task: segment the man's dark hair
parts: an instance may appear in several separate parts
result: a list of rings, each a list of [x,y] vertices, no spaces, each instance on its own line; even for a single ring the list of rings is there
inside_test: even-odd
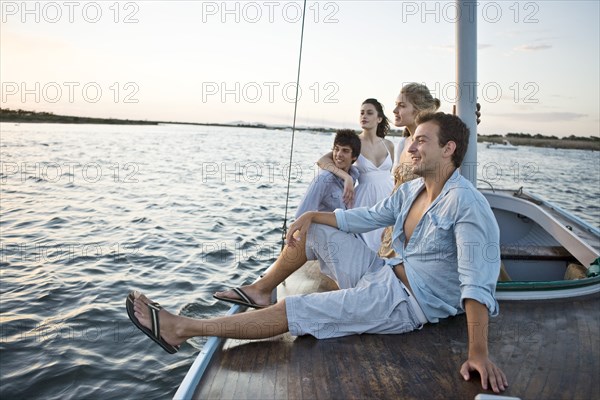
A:
[[[357,159],[360,154],[361,150],[361,142],[359,137],[357,133],[350,129],[342,129],[336,131],[336,135],[334,141],[334,145],[350,146],[352,150],[352,157]]]
[[[439,128],[438,140],[441,147],[445,146],[449,141],[453,141],[456,145],[456,148],[452,157],[452,161],[455,167],[459,168],[462,163],[468,147],[469,139],[469,129],[460,118],[454,115],[438,112],[436,113],[422,113],[418,115],[416,121],[417,125],[428,122],[436,124]]]

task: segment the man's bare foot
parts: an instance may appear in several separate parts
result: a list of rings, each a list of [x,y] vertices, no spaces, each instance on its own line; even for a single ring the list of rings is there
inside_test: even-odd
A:
[[[160,335],[164,341],[173,346],[178,346],[189,338],[177,334],[178,323],[183,317],[175,315],[162,308],[159,312]],[[135,316],[142,325],[148,329],[152,329],[151,324],[151,314],[148,305],[153,302],[143,294],[140,294],[134,301],[134,312]]]
[[[264,308],[272,305],[271,300],[271,292],[266,293],[258,289],[253,285],[237,288],[238,293],[234,289],[215,293],[213,297],[223,300],[233,300],[234,302],[238,301],[241,303],[246,303],[246,299],[242,298],[245,296],[250,300],[249,304],[245,304],[257,308]]]

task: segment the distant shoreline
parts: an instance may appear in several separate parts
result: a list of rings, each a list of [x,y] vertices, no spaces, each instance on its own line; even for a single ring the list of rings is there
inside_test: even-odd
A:
[[[1,109],[0,107],[0,122],[25,123],[56,123],[79,124],[109,124],[114,125],[118,124],[129,125],[158,125],[158,122],[138,120],[126,120],[110,118],[103,118],[83,117],[59,115],[45,112],[37,112],[21,110]]]
[[[190,122],[160,121],[134,120],[110,118],[100,118],[57,115],[52,113],[5,109],[0,109],[0,122],[15,123],[50,123],[83,124],[130,125],[147,125],[172,124],[202,126],[212,126],[242,128],[258,128],[280,130],[291,130],[292,126],[271,126],[264,124],[243,124],[198,123]],[[576,138],[572,137],[560,139],[555,137],[546,137],[539,135],[535,137],[525,134],[514,136],[509,134],[504,136],[496,135],[478,135],[478,143],[501,143],[505,140],[516,146],[529,146],[562,149],[572,149],[600,151],[600,138]],[[319,128],[295,127],[299,131],[305,131],[331,133],[335,132],[336,128]],[[396,137],[400,136],[402,131],[392,131],[389,136]]]
[[[192,122],[164,121],[131,120],[127,119],[105,118],[82,117],[59,115],[51,113],[20,110],[0,109],[0,122],[17,123],[54,123],[77,124],[95,124],[118,125],[147,125],[172,124],[202,126],[236,127],[249,128],[257,128],[281,130],[292,129],[292,126],[271,126],[264,124],[247,124],[243,123],[237,124],[206,123]],[[335,128],[318,128],[296,127],[296,130],[302,131],[335,132]]]

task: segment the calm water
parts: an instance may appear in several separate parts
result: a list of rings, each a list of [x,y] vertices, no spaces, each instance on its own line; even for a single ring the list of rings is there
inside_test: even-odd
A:
[[[160,399],[172,397],[203,343],[199,340],[183,346],[178,354],[169,356],[130,324],[124,308],[125,295],[133,288],[143,290],[170,309],[195,318],[226,312],[228,307],[211,299],[211,293],[226,286],[239,285],[252,280],[273,261],[279,251],[289,162],[290,133],[263,129],[244,129],[169,125],[144,127],[87,125],[2,124],[0,150],[1,161],[0,322],[0,398],[133,398]],[[523,186],[596,226],[600,228],[600,155],[596,152],[521,147],[518,152],[486,151],[480,144],[479,161],[480,178],[498,188],[516,188]],[[313,161],[332,145],[332,135],[297,133],[290,189],[290,216],[314,173]]]

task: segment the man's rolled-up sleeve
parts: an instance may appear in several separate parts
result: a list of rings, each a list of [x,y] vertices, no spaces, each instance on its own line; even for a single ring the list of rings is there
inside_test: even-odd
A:
[[[336,218],[338,229],[350,233],[361,233],[370,231],[379,228],[394,225],[396,218],[399,212],[399,206],[401,199],[400,190],[393,195],[388,197],[372,207],[361,207],[348,210],[337,209],[334,211]]]
[[[480,200],[475,200],[467,207],[461,207],[461,215],[455,226],[455,237],[458,248],[458,265],[459,279],[461,283],[461,304],[464,310],[464,299],[473,299],[486,306],[490,315],[494,316],[498,314],[499,307],[495,297],[496,285],[500,268],[499,229],[495,218],[488,204],[482,204]]]

